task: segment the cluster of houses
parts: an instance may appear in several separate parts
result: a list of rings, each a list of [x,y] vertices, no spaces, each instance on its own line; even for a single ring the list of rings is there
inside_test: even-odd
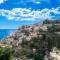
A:
[[[30,41],[32,37],[37,37],[38,33],[39,34],[38,30],[41,29],[44,31],[47,31],[47,26],[45,25],[35,25],[29,26],[25,25],[27,26],[22,26],[22,27],[18,29],[10,35],[6,37],[3,41],[0,41],[1,46],[3,44],[13,45],[14,46],[18,46],[21,42],[22,44],[22,39],[24,38],[28,41]],[[28,31],[28,32],[27,33],[27,31]],[[27,34],[29,35],[26,35]],[[3,43],[3,42],[4,42],[5,43]]]
[[[32,26],[24,26],[24,28],[18,28],[20,29],[16,30],[16,32],[14,32],[10,35],[12,36],[7,36],[4,41],[6,43],[9,45],[17,46],[22,43],[22,40],[23,38],[27,40],[28,41],[30,41],[32,37],[37,37],[38,33],[39,34],[38,30],[41,29],[44,31],[47,31],[47,26],[43,25],[39,25],[35,26],[34,25]],[[27,33],[27,31],[28,31],[28,32]],[[26,35],[27,34],[29,35]]]

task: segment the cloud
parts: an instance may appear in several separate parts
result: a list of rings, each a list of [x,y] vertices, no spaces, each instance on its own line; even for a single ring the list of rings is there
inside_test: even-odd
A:
[[[0,0],[0,4],[4,3],[4,2],[8,0]]]
[[[41,3],[38,1],[34,3],[39,4]]]
[[[43,3],[43,2],[47,3],[51,3],[51,0],[18,0],[14,3],[17,4],[23,4],[32,3],[30,2],[37,4]],[[13,0],[11,0],[11,1],[12,1]]]
[[[33,21],[38,20],[42,21],[46,19],[50,19],[50,20],[54,18],[54,17],[58,17],[59,16],[54,16],[56,15],[60,15],[59,7],[55,8],[54,10],[54,8],[50,9],[46,8],[41,10],[31,10],[31,8],[28,9],[24,8],[13,8],[12,10],[8,10],[0,9],[0,16],[4,16],[5,17],[9,20],[13,20],[22,21],[22,20],[29,21],[29,20]],[[55,14],[53,15],[51,13]]]
[[[31,0],[34,2],[41,2],[39,3],[44,2],[45,2],[49,4],[51,3],[51,0]]]

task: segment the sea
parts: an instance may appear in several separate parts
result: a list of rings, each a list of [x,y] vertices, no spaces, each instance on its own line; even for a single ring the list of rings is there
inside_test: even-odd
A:
[[[0,40],[1,40],[9,35],[17,29],[0,29]]]

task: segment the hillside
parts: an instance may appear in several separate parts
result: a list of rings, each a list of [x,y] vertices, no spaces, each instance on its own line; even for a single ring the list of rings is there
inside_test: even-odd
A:
[[[53,52],[54,50],[56,54],[59,53],[60,53],[60,32],[59,34],[60,31],[59,30],[55,31],[53,31],[57,28],[54,28],[59,26],[60,26],[60,23],[59,25],[58,23],[56,27],[56,24],[48,23],[50,24],[45,24],[47,23],[43,24],[38,24],[30,26],[25,25],[27,26],[23,26],[19,28],[9,36],[8,36],[4,39],[3,44],[11,45],[12,46],[14,51],[13,54],[13,58],[14,58],[18,60],[30,60],[28,59],[35,60],[43,60],[47,59],[50,60],[48,59],[52,60],[53,56],[50,54],[55,54]],[[51,26],[50,27],[51,24],[53,25]]]

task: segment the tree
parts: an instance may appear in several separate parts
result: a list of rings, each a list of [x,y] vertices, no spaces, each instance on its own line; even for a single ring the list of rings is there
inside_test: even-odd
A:
[[[47,19],[43,21],[43,24],[48,24],[48,19]]]
[[[24,32],[26,36],[29,36],[30,33],[29,30],[25,30]]]
[[[13,51],[11,47],[0,47],[0,60],[11,60],[12,54]]]

